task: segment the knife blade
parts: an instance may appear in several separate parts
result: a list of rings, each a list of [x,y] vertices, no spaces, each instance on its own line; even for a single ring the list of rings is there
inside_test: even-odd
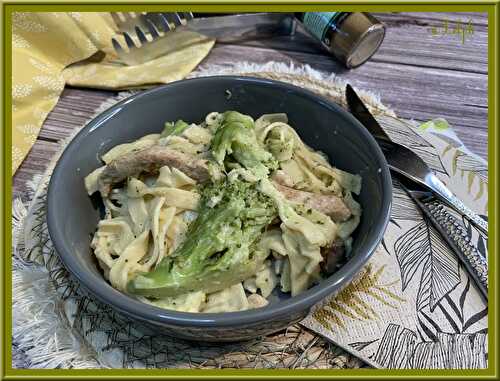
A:
[[[380,146],[391,170],[416,182],[428,190],[432,191],[438,197],[452,208],[465,217],[486,235],[488,234],[488,223],[463,203],[459,198],[455,196],[420,157],[415,152],[400,144],[393,142],[370,112],[350,85],[346,85],[346,97],[347,103],[351,112],[365,127],[376,139]]]
[[[295,31],[297,23],[292,13],[250,13],[248,14],[240,14],[220,16],[196,18],[190,19],[185,25],[181,25],[176,28],[178,30],[189,30],[197,32],[206,36],[216,38],[218,42],[230,42],[247,38],[249,39],[257,37],[279,35],[292,35]],[[152,17],[147,14],[146,17]]]
[[[375,138],[391,141],[389,137],[358,96],[352,87],[347,83],[345,92],[348,105],[351,112],[369,131]]]

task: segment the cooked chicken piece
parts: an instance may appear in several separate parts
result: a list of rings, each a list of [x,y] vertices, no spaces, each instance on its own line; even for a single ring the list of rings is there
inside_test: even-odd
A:
[[[107,195],[111,190],[113,184],[120,182],[130,176],[138,176],[141,172],[152,173],[157,172],[162,166],[168,166],[176,168],[198,182],[204,182],[210,179],[208,165],[208,161],[196,158],[160,145],[156,145],[126,155],[118,158],[110,162],[104,169],[99,177],[99,190],[103,196]]]
[[[249,304],[251,308],[260,308],[265,306],[269,303],[267,299],[258,294],[252,294],[247,297],[247,299]]]
[[[282,170],[277,170],[272,174],[271,179],[277,183],[289,187],[293,187],[294,183],[292,179],[287,173]]]
[[[337,270],[337,265],[344,259],[345,255],[345,247],[343,242],[339,240],[334,241],[330,247],[325,247],[321,248],[321,254],[324,259],[322,263],[321,261],[321,266],[324,271],[329,275],[333,273]]]
[[[278,191],[284,195],[290,201],[304,204],[308,208],[314,209],[323,213],[331,217],[335,222],[342,222],[347,220],[351,216],[351,212],[342,199],[334,195],[318,194],[294,189],[280,184],[274,181],[274,185]]]

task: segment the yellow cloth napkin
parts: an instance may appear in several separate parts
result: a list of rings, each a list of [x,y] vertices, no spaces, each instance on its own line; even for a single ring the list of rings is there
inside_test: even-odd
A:
[[[135,66],[125,66],[118,63],[111,44],[111,38],[117,36],[117,28],[109,13],[93,12],[49,12],[37,13],[19,12],[13,14],[12,25],[12,170],[14,174],[35,142],[45,118],[55,105],[66,83],[75,86],[114,89],[141,87],[170,82],[184,78],[205,58],[214,44],[214,40],[193,32],[175,32],[171,38],[172,50],[168,54],[143,64]]]

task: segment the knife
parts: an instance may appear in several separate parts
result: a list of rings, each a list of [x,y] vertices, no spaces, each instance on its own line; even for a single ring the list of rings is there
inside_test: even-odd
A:
[[[368,130],[376,139],[383,151],[389,166],[391,170],[404,176],[410,178],[428,190],[433,191],[435,195],[452,208],[464,216],[486,235],[488,234],[488,223],[482,218],[469,208],[447,188],[422,159],[414,152],[402,145],[391,141],[391,140],[357,95],[351,85],[346,85],[346,97],[349,108],[351,112]]]
[[[181,23],[176,26],[175,30],[189,30],[197,32],[206,36],[216,38],[218,42],[230,42],[247,38],[249,39],[257,37],[279,35],[290,35],[294,34],[297,23],[292,13],[246,13],[240,14],[195,18],[190,18],[185,25]],[[170,31],[170,27],[165,28],[165,23],[161,20],[168,19],[172,14],[160,12],[151,12],[141,16],[145,20],[149,20],[157,27],[159,31],[165,33]]]
[[[374,136],[382,150],[387,161],[390,169],[400,177],[403,188],[421,209],[457,256],[472,277],[483,297],[488,301],[488,265],[487,261],[470,242],[465,231],[460,225],[457,218],[447,211],[443,204],[447,205],[469,220],[482,232],[487,236],[488,230],[487,222],[470,209],[448,189],[418,155],[404,146],[392,141],[363,103],[350,85],[346,85],[346,100],[351,112],[368,130]]]

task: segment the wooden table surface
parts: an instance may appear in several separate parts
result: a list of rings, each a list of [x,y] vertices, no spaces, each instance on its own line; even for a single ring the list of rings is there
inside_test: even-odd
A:
[[[370,90],[380,95],[381,101],[402,117],[422,121],[440,117],[446,118],[455,129],[458,135],[471,150],[487,159],[487,14],[475,13],[381,13],[374,15],[387,24],[386,37],[379,51],[366,63],[357,69],[346,70],[321,48],[318,43],[300,28],[294,36],[276,36],[242,41],[235,43],[217,43],[202,64],[231,64],[244,61],[259,63],[274,61],[297,65],[309,64],[312,68],[329,74],[333,73],[357,87]],[[103,101],[117,94],[113,92],[88,89],[66,88],[54,110],[50,113],[33,148],[15,175],[13,181],[13,197],[25,198],[26,182],[36,174],[43,172],[54,153],[58,150],[59,142],[85,123]],[[465,42],[458,34],[434,35],[432,27],[442,32],[447,21],[449,33],[461,22],[462,27],[468,26],[474,32],[466,36]]]

